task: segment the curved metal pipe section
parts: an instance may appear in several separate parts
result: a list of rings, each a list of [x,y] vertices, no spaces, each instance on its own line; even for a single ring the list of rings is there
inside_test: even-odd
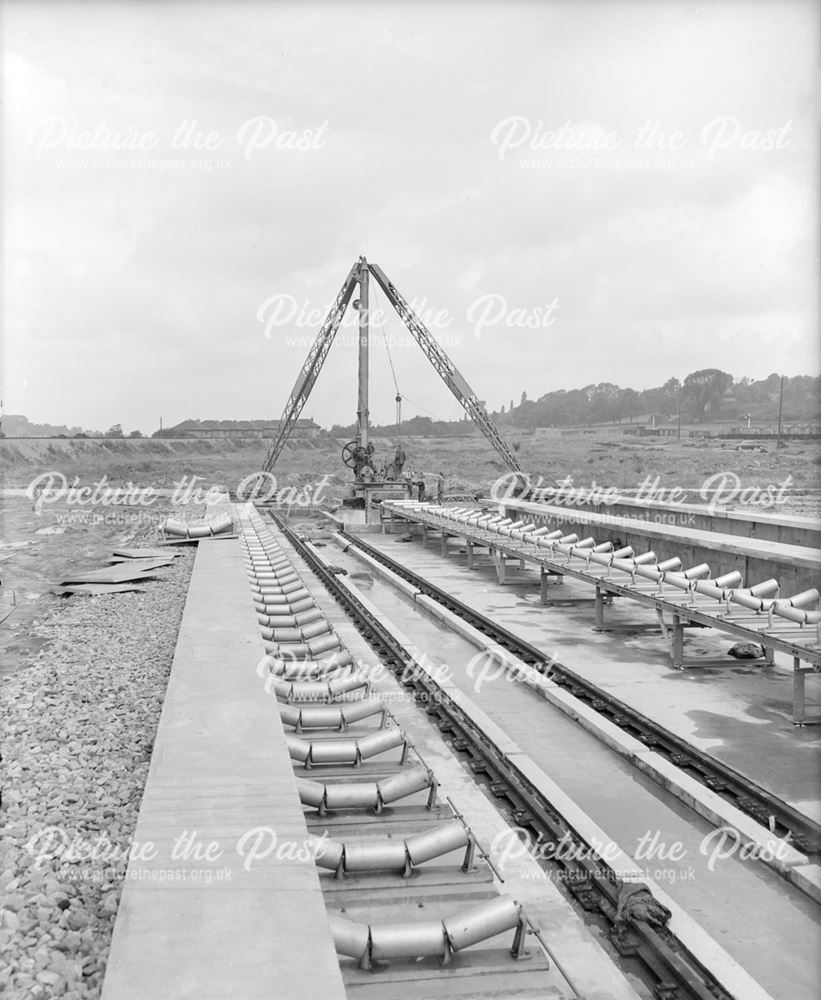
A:
[[[292,602],[287,595],[277,595],[269,598],[263,595],[260,600],[255,600],[255,609],[258,614],[267,614],[272,616],[283,615],[295,615],[315,607],[315,603],[310,596],[298,597]]]
[[[301,581],[296,581],[282,585],[258,582],[252,576],[252,593],[255,597],[262,598],[281,595],[287,597],[293,597],[301,591],[308,593],[307,589]]]
[[[303,764],[306,770],[317,765],[339,765],[358,766],[365,760],[401,746],[402,750],[399,763],[404,764],[407,759],[409,743],[404,732],[397,728],[383,728],[376,732],[352,738],[327,740],[309,740],[286,734],[286,743],[291,759]],[[347,709],[348,705],[340,707]]]
[[[211,519],[204,519],[185,521],[170,517],[160,526],[163,534],[169,536],[196,539],[208,537],[233,531],[234,525],[233,519],[230,514],[224,514]]]
[[[261,584],[267,583],[282,586],[292,583],[300,579],[296,570],[292,568],[285,571],[277,571],[255,568],[250,571],[256,581]]]
[[[311,640],[317,639],[322,636],[327,636],[335,640],[335,645],[341,644],[335,633],[331,637],[332,628],[329,622],[324,618],[304,627],[283,628],[264,626],[261,629],[262,636],[276,645],[285,647],[289,644],[310,644]]]
[[[304,672],[289,665],[297,661],[313,662],[325,653],[342,651],[342,643],[322,611],[317,606],[287,554],[272,537],[264,538],[259,530],[268,531],[255,513],[239,525],[247,551],[245,563],[252,589],[252,596],[267,653],[282,661],[283,665],[278,672],[287,678],[299,681]],[[319,676],[324,668],[316,667],[312,670]]]
[[[314,607],[293,614],[257,613],[257,617],[259,624],[269,627],[280,628],[296,628],[304,625],[308,625],[320,620],[325,620],[321,610]]]
[[[265,618],[266,622],[259,622],[262,626],[262,633],[264,637],[274,642],[283,644],[288,643],[303,643],[327,634],[332,631],[332,627],[325,617],[321,615],[320,619],[304,626],[286,627],[271,626],[267,620],[270,616],[258,616]]]
[[[274,676],[294,681],[315,680],[320,678],[333,676],[354,663],[351,652],[337,650],[328,657],[320,660],[295,658],[289,655],[274,656],[269,654],[262,660],[263,670],[267,666],[269,673]]]
[[[443,965],[448,964],[452,954],[493,938],[507,931],[516,930],[510,952],[515,959],[523,956],[526,931],[526,918],[520,904],[506,893],[442,919],[420,922],[380,925],[367,925],[334,916],[329,919],[337,953],[356,959],[363,970],[371,970],[374,963],[397,959],[417,959],[437,956]]]
[[[343,809],[371,809],[378,814],[382,812],[383,808],[426,789],[429,793],[426,808],[431,811],[436,802],[437,783],[429,769],[422,766],[408,769],[377,782],[347,782],[340,784],[326,784],[307,779],[297,779],[297,788],[302,804],[316,809],[321,817],[327,812]]]
[[[266,690],[273,690],[279,698],[288,703],[301,702],[309,702],[330,704],[355,691],[366,697],[370,690],[369,680],[359,673],[351,672],[340,677],[318,682],[307,679],[303,681],[285,681],[271,675],[266,686]]]
[[[730,605],[734,604],[759,614],[767,614],[771,620],[775,616],[794,622],[802,628],[807,625],[821,625],[821,594],[813,588],[789,598],[780,598],[778,581],[771,579],[749,588],[741,588],[742,576],[737,570],[712,580],[710,566],[705,563],[683,570],[677,556],[659,563],[653,551],[636,555],[630,545],[612,552],[612,542],[597,544],[592,536],[581,540],[574,534],[564,535],[560,529],[549,530],[544,526],[534,530],[526,523],[486,512],[418,504],[418,509],[427,511],[443,518],[507,536],[566,555],[568,563],[574,558],[583,560],[588,567],[591,563],[608,568],[608,577],[612,570],[628,574],[634,583],[637,577],[658,583],[660,591],[667,584],[690,594],[691,598],[699,594],[725,604],[729,614]]]
[[[331,780],[296,779],[301,804],[322,816],[330,812],[346,814],[364,809],[378,814],[398,803],[424,792],[428,812],[436,806],[437,782],[427,766],[405,767],[411,746],[405,733],[397,727],[385,725],[388,714],[381,700],[368,696],[368,679],[349,668],[354,661],[306,589],[293,598],[283,588],[302,585],[297,573],[275,554],[274,546],[252,545],[246,568],[255,588],[254,602],[259,623],[271,653],[257,668],[266,678],[266,689],[275,693],[282,722],[295,731],[284,736],[294,767],[340,767]],[[374,963],[434,956],[447,965],[452,954],[516,928],[511,954],[522,956],[526,922],[519,904],[507,896],[497,896],[439,920],[386,925],[366,925],[331,916],[331,925],[337,953],[354,957],[364,969],[371,969]],[[345,839],[311,838],[315,863],[340,879],[374,872],[392,872],[407,879],[420,866],[460,850],[462,871],[472,871],[476,846],[472,834],[457,818],[396,837]],[[378,780],[357,781],[350,770],[370,759],[383,758],[400,748],[400,763],[378,764],[378,772],[395,771]],[[380,728],[367,732],[353,730],[355,735],[311,737],[310,730],[339,731],[373,716],[380,716]],[[537,530],[535,525],[517,522],[512,529],[526,536]],[[262,533],[252,519],[250,525],[259,538]],[[266,569],[266,561],[276,560],[276,569]],[[243,534],[248,544],[250,533],[243,524]],[[466,507],[464,516],[476,512]]]
[[[315,658],[323,653],[341,649],[342,645],[341,640],[334,634],[302,643],[282,643],[266,641],[264,645],[267,653],[280,657],[291,657],[301,659],[310,659]],[[261,631],[265,639],[271,639],[271,630],[262,628]]]
[[[280,716],[284,724],[292,727],[298,733],[307,730],[331,730],[344,731],[349,725],[377,715],[381,716],[380,728],[384,728],[386,720],[386,709],[379,699],[364,699],[339,706],[335,705],[321,705],[308,707],[292,704],[279,704]]]
[[[281,592],[271,593],[267,592],[270,588],[263,589],[259,586],[252,586],[252,595],[258,611],[269,609],[271,614],[295,613],[295,606],[304,601],[308,601],[312,607],[316,604],[307,588],[303,584],[299,589],[289,589],[288,593]]]
[[[466,872],[472,869],[476,841],[460,821],[454,820],[429,830],[400,839],[389,837],[339,841],[322,837],[308,836],[316,866],[335,872],[336,879],[342,879],[347,875],[386,871],[392,871],[406,878],[410,876],[414,869],[429,861],[463,849],[465,853],[461,868]]]

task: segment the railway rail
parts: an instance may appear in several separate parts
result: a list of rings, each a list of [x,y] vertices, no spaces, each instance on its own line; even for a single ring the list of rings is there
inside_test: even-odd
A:
[[[278,707],[326,903],[330,928],[346,987],[362,997],[394,998],[430,995],[429,988],[447,966],[450,996],[470,998],[497,995],[505,989],[511,997],[569,996],[562,973],[552,970],[547,948],[522,905],[494,885],[492,869],[471,830],[451,804],[439,800],[437,777],[385,704],[372,696],[366,675],[358,670],[334,629],[305,586],[295,565],[265,526],[252,517],[239,521],[246,552],[246,565],[261,631],[269,653],[260,667]],[[510,932],[514,938],[506,949],[493,942]],[[436,916],[418,920],[420,909]]]
[[[413,655],[363,602],[353,594],[305,540],[279,516],[272,512],[270,518],[355,624],[372,649],[406,687],[412,689],[416,700],[449,736],[455,749],[468,755],[470,769],[486,783],[491,795],[506,801],[518,826],[530,830],[536,839],[571,842],[577,848],[547,862],[562,872],[559,880],[593,921],[605,920],[615,950],[640,962],[658,1000],[713,1000],[732,996],[709,969],[705,968],[660,921],[620,916],[619,903],[625,885],[611,868],[602,862],[549,800],[531,783],[521,766],[499,755],[485,734],[425,672],[415,668]]]

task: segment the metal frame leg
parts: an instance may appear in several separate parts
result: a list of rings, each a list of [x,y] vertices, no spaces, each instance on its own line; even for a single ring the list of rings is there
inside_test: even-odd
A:
[[[506,565],[504,555],[500,550],[494,549],[493,554],[494,563],[496,568],[498,581],[499,584],[504,584],[506,580]]]
[[[476,869],[474,858],[475,858],[476,842],[472,834],[469,834],[468,843],[462,866],[463,872],[468,872]]]
[[[548,602],[548,588],[547,583],[549,575],[543,565],[540,568],[540,603],[545,606]]]
[[[670,631],[664,619],[662,608],[656,607],[655,611],[660,630],[664,639],[669,643],[671,642],[671,638]]]
[[[515,933],[513,943],[510,951],[513,958],[520,960],[530,958],[529,954],[525,948],[527,927],[524,916],[520,914],[520,920]]]
[[[595,593],[595,628],[603,628],[605,624],[604,613],[604,590],[596,584]]]
[[[679,615],[674,613],[672,617],[672,624],[670,629],[671,643],[670,647],[672,662],[674,669],[684,669],[684,628]]]
[[[793,657],[793,725],[803,725],[806,717],[805,702],[805,695],[804,672],[801,668],[799,657]]]
[[[472,541],[468,540],[466,542],[467,568],[473,569],[475,565],[474,549]]]

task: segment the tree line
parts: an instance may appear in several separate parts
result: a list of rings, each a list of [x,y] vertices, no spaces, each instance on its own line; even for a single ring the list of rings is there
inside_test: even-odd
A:
[[[553,390],[532,401],[523,391],[517,405],[513,400],[490,413],[499,426],[524,428],[584,426],[620,422],[649,423],[654,416],[657,423],[677,421],[680,411],[682,422],[736,421],[741,425],[749,418],[755,425],[777,422],[780,403],[783,423],[821,423],[821,376],[797,376],[783,379],[783,399],[780,375],[773,373],[764,379],[736,378],[722,370],[709,368],[692,372],[682,380],[670,378],[661,386],[640,390],[625,388],[605,382],[570,390]],[[25,416],[8,414],[1,419],[0,436],[119,437],[143,437],[139,429],[126,434],[119,423],[104,432],[88,431],[75,427],[31,423]],[[418,415],[402,421],[401,433],[410,436],[457,436],[465,433],[467,416],[450,422]],[[346,425],[334,424],[329,433],[333,436],[354,438],[357,428],[356,422]],[[373,425],[374,433],[396,437],[396,424]]]
[[[688,374],[684,379],[670,378],[663,385],[639,391],[609,383],[592,384],[576,390],[556,390],[531,401],[523,394],[518,406],[497,414],[501,422],[520,427],[574,426],[656,418],[660,422],[677,420],[680,411],[682,420],[689,423],[700,423],[720,420],[749,420],[759,423],[777,421],[781,394],[781,376],[774,373],[764,379],[738,378],[718,369],[702,369]],[[821,377],[798,376],[784,379],[781,419],[792,422],[816,422],[820,420],[819,406]]]
[[[525,428],[581,426],[630,421],[645,423],[655,417],[657,423],[678,421],[679,412],[684,423],[704,423],[718,420],[746,422],[748,415],[752,423],[775,423],[778,419],[782,377],[774,372],[765,379],[737,378],[717,368],[695,370],[682,380],[672,377],[661,386],[640,390],[620,387],[612,383],[590,384],[579,389],[551,391],[531,401],[524,391],[517,405],[513,400],[490,413],[498,425]],[[821,423],[821,375],[783,378],[782,419],[784,423]],[[402,421],[402,434],[448,436],[464,433],[464,420],[441,422],[421,415]],[[330,433],[336,436],[355,436],[356,427],[355,423],[345,426],[335,424]],[[374,432],[390,436],[396,433],[396,424],[373,426]]]

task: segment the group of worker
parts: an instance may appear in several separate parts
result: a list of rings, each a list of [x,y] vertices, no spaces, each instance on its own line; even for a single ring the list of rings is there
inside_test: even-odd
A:
[[[393,481],[397,481],[402,477],[408,485],[410,496],[416,488],[418,501],[424,500],[426,485],[422,475],[411,471],[405,472],[403,477],[403,471],[407,456],[400,443],[397,448],[393,463],[389,468],[389,476]],[[440,471],[437,478],[437,503],[443,503],[445,482],[444,473]]]
[[[411,496],[415,488],[419,502],[424,500],[426,496],[426,484],[422,474],[403,470],[408,457],[401,444],[397,445],[396,451],[392,462],[377,469],[373,444],[369,443],[366,447],[359,446],[354,453],[354,472],[356,479],[365,482],[389,481],[394,482],[404,481],[408,486]],[[439,504],[443,504],[445,492],[445,480],[444,473],[439,471],[436,482],[436,499]]]
[[[406,454],[400,443],[397,447],[392,463],[384,463],[374,457],[374,446],[369,442],[366,446],[358,445],[354,448],[352,457],[355,479],[368,482],[383,481],[396,481],[402,477],[402,471],[406,461]]]
[[[426,500],[426,484],[422,474],[407,473],[404,478],[408,485],[411,497],[414,489],[417,491],[417,498],[420,502]],[[436,481],[436,499],[439,504],[443,504],[445,493],[445,480],[444,473],[439,471]]]

